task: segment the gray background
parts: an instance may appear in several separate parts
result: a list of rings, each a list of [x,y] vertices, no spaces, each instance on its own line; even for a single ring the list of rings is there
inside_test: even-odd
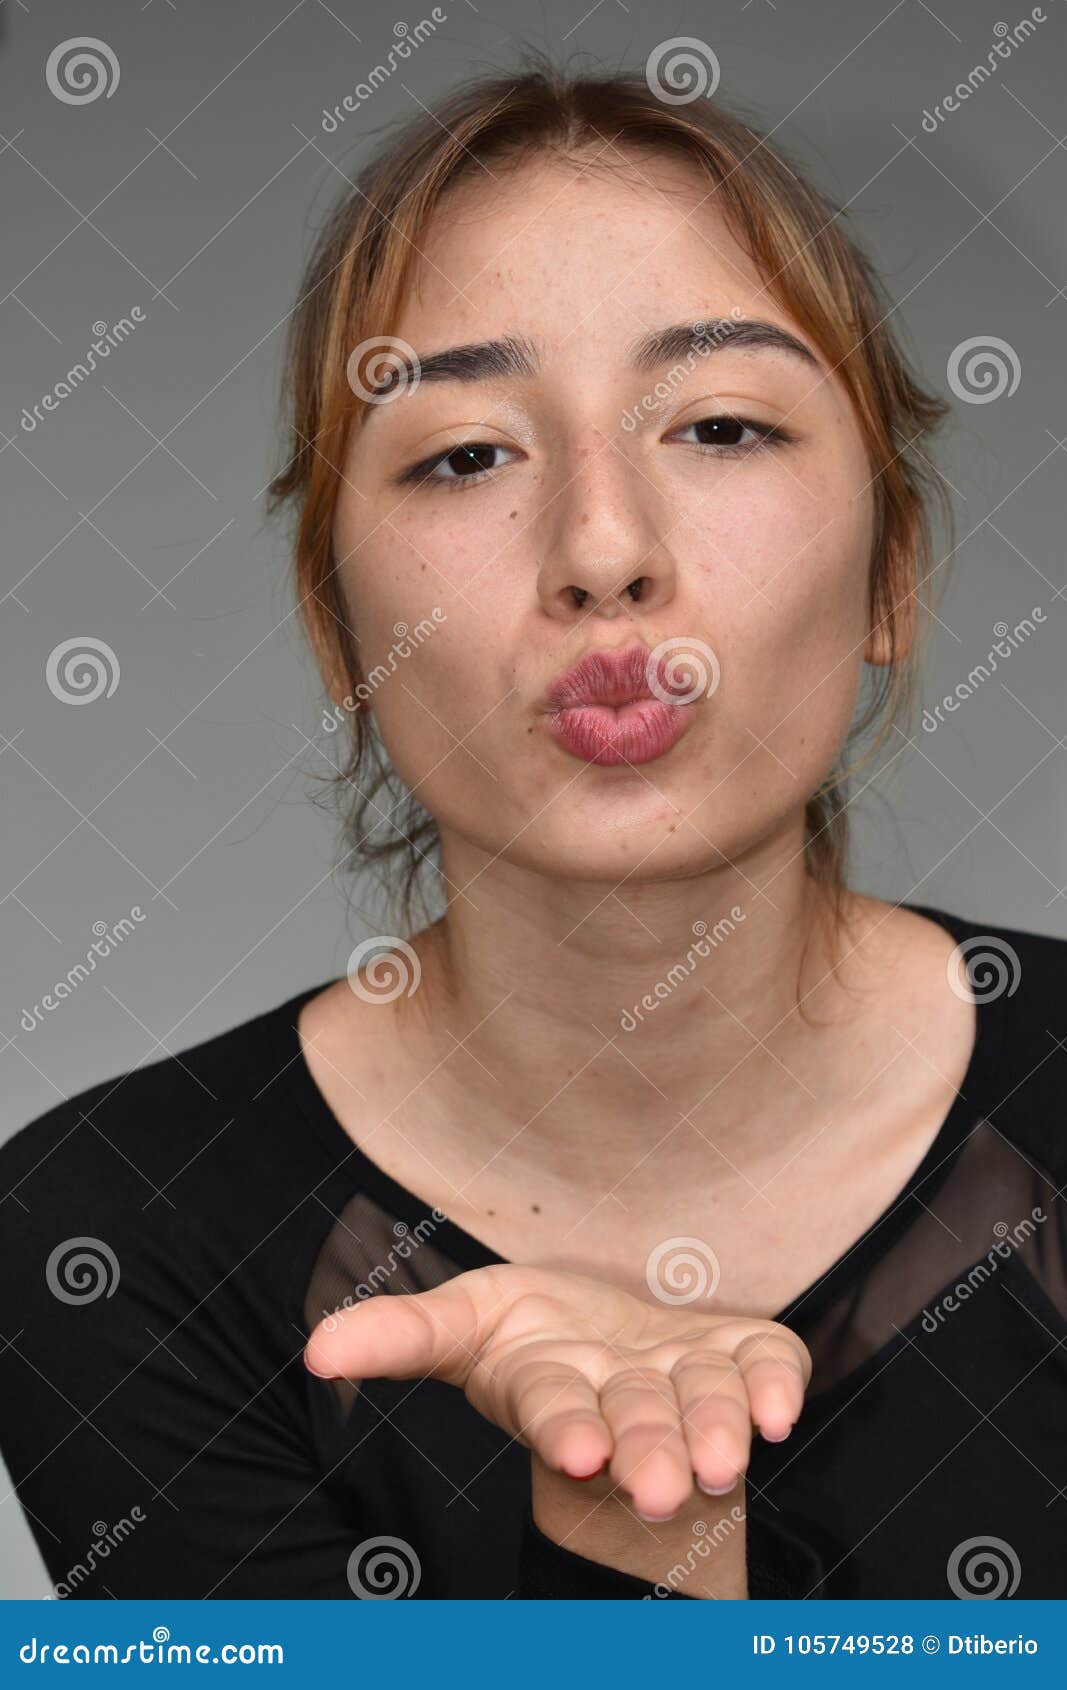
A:
[[[319,687],[290,611],[284,537],[265,527],[261,492],[277,460],[276,398],[282,333],[312,229],[373,134],[475,70],[512,67],[520,39],[589,66],[641,66],[658,42],[692,35],[712,45],[722,67],[721,97],[761,119],[850,213],[899,304],[896,319],[930,383],[947,393],[947,360],[961,340],[988,335],[1010,343],[1022,372],[1017,392],[988,403],[957,402],[942,460],[955,488],[961,542],[930,657],[924,701],[938,700],[990,650],[995,628],[1043,607],[1047,620],[936,734],[916,729],[883,795],[856,805],[857,883],[884,896],[917,898],[995,923],[1066,935],[1062,670],[1065,296],[1064,0],[1044,0],[1045,23],[931,136],[921,119],[1026,11],[1002,0],[653,3],[649,0],[545,0],[534,10],[493,0],[444,0],[447,22],[337,135],[324,134],[320,118],[388,51],[398,21],[412,27],[430,11],[337,0],[6,1],[2,9],[2,398],[3,646],[0,1051],[4,1135],[86,1085],[191,1044],[343,969],[355,936],[380,930],[359,888],[351,912],[334,871],[335,825],[308,797],[322,772]],[[79,34],[106,39],[121,65],[114,95],[83,105],[61,103],[45,85],[51,48]],[[74,708],[48,690],[45,664],[57,644],[86,635],[108,643],[121,664],[114,695]],[[31,434],[18,420],[90,346],[94,322],[113,323],[139,304],[146,321]],[[137,905],[146,919],[77,992],[28,1034],[19,1018],[89,950],[94,922],[111,926]],[[48,1595],[49,1585],[15,1499],[0,1506],[0,1588],[7,1596]]]

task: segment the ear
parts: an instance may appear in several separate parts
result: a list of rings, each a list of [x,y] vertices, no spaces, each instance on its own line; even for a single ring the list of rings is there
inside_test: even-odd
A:
[[[889,548],[885,564],[885,588],[872,608],[872,624],[864,650],[864,660],[873,666],[886,666],[905,657],[914,645],[918,623],[918,573],[916,531],[913,521],[906,537]]]

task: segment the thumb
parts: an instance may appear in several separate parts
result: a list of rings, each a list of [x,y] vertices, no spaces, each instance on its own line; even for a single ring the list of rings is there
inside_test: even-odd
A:
[[[305,1366],[315,1375],[328,1378],[403,1378],[436,1377],[463,1388],[480,1352],[509,1303],[492,1284],[492,1269],[480,1269],[460,1275],[428,1292],[408,1294],[379,1294],[326,1318],[313,1329],[304,1353]]]

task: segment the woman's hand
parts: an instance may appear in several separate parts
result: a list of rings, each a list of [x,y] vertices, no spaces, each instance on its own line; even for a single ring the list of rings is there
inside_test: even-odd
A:
[[[748,1466],[752,1426],[774,1442],[786,1438],[800,1412],[812,1367],[806,1348],[790,1330],[769,1321],[684,1308],[656,1307],[599,1281],[568,1273],[506,1265],[467,1272],[426,1293],[377,1296],[320,1322],[309,1338],[304,1361],[319,1376],[354,1379],[436,1377],[460,1387],[477,1411],[534,1451],[548,1467],[575,1480],[589,1478],[609,1468],[612,1483],[628,1491],[635,1511],[646,1520],[669,1520],[685,1505],[695,1483],[712,1496],[730,1491]]]

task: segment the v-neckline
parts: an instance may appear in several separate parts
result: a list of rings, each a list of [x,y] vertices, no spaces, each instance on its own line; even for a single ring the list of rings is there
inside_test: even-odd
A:
[[[982,1114],[981,1100],[989,1095],[989,1081],[995,1072],[1001,1040],[1003,1000],[975,995],[975,1036],[968,1064],[957,1092],[920,1162],[873,1222],[811,1284],[771,1318],[796,1330],[813,1322],[849,1285],[861,1279],[913,1222],[921,1206],[910,1201],[920,1188],[927,1185],[926,1202],[946,1177],[957,1154]],[[336,981],[330,979],[296,994],[263,1018],[275,1057],[283,1054],[282,1076],[302,1114],[351,1181],[353,1192],[361,1189],[389,1213],[412,1229],[432,1220],[436,1246],[464,1271],[494,1265],[510,1265],[507,1259],[450,1218],[438,1219],[439,1214],[373,1161],[350,1137],[322,1094],[309,1068],[298,1028],[299,1013],[305,1004]],[[958,943],[979,930],[964,919],[925,905],[905,904],[898,906],[936,922]]]

